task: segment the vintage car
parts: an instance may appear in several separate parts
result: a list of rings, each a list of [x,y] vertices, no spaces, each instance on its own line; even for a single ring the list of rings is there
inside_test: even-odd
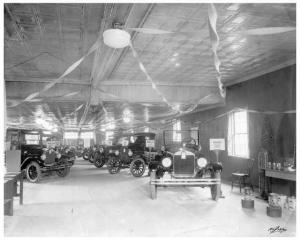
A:
[[[108,159],[108,154],[107,150],[104,145],[98,145],[95,150],[93,156],[93,162],[96,168],[101,168],[107,163]]]
[[[84,148],[82,156],[84,160],[88,160],[91,163],[95,162],[94,161],[94,154],[96,150],[96,146],[91,146],[88,148]]]
[[[118,173],[122,168],[130,168],[131,174],[135,177],[140,177],[145,173],[146,167],[152,159],[154,159],[156,152],[154,149],[150,149],[146,147],[146,140],[155,140],[155,133],[143,132],[141,133],[134,133],[130,134],[122,135],[118,138],[117,144],[106,148],[107,156],[108,154],[108,159],[107,164],[109,173],[114,174]],[[126,142],[129,144],[121,144],[121,142]]]
[[[174,144],[166,143],[166,135],[164,132],[164,144],[161,155],[156,157],[156,164],[152,164],[150,175],[150,194],[152,199],[156,199],[157,195],[157,187],[176,186],[201,187],[210,187],[212,199],[217,200],[219,199],[221,192],[220,186],[221,182],[221,175],[222,167],[221,163],[210,161],[201,154],[199,140],[194,139],[190,131],[176,131],[176,134],[185,134],[185,139],[178,141]],[[170,143],[171,137],[167,137]]]
[[[35,183],[40,180],[43,173],[55,172],[60,177],[64,177],[69,174],[73,159],[72,161],[67,155],[63,155],[57,151],[53,149],[49,149],[45,148],[46,147],[42,145],[38,145],[30,144],[32,145],[25,144],[21,146],[21,170],[26,170],[26,177],[29,182]]]

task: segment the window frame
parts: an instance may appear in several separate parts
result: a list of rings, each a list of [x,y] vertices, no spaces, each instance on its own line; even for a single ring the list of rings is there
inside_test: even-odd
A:
[[[249,137],[249,115],[247,110],[238,110],[231,112],[229,115],[228,121],[228,125],[227,142],[228,142],[227,147],[227,152],[229,157],[233,157],[246,159],[250,157]],[[247,135],[247,155],[240,155],[236,154],[236,142],[235,144],[236,135]],[[235,114],[239,112],[245,112],[246,114],[246,133],[236,133],[235,118]],[[229,132],[229,128],[230,124],[232,124],[232,127],[233,133],[231,133]],[[232,121],[229,119],[232,119],[233,123],[233,124],[229,122]],[[230,144],[229,143],[229,139],[231,140],[231,144]],[[230,146],[231,145],[231,152],[230,150]]]
[[[181,133],[177,133],[177,131],[181,131],[182,127],[181,129],[182,125],[181,127],[181,122],[180,120],[176,120],[176,121],[173,125],[173,134],[172,138],[173,142],[181,142],[182,140],[182,135]],[[178,128],[177,125],[178,123],[180,127],[180,129],[176,129]]]

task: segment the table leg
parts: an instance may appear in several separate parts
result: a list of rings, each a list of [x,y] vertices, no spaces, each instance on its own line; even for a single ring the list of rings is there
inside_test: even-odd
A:
[[[23,170],[20,175],[20,192],[19,201],[20,205],[23,205]]]

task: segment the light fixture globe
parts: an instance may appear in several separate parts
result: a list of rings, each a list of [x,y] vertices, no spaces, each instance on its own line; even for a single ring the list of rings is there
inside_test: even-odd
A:
[[[109,29],[103,32],[103,40],[106,45],[112,48],[122,48],[127,47],[130,43],[130,38],[131,38],[129,33],[123,30],[119,29]]]

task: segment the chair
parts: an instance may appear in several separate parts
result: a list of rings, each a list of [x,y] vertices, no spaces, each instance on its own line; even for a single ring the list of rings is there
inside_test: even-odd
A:
[[[254,163],[254,159],[249,158],[247,161],[247,165],[244,171],[234,172],[232,174],[232,179],[231,190],[233,190],[233,186],[236,185],[238,185],[240,189],[240,192],[241,194],[242,184],[244,188],[246,185],[246,180],[250,181],[247,183],[250,188],[251,186],[252,191],[254,191],[253,185],[251,181],[251,175]]]

